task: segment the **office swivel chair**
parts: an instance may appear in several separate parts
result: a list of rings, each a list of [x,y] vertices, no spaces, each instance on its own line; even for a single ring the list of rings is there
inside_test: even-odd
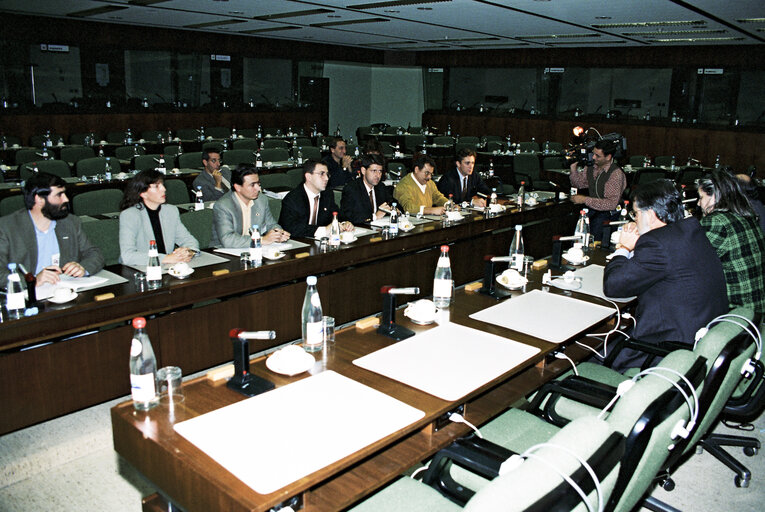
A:
[[[123,191],[116,189],[102,189],[85,192],[75,195],[72,199],[72,209],[73,213],[80,216],[85,215],[89,216],[120,212],[119,205],[123,197]]]
[[[119,218],[113,218],[111,219],[101,219],[82,222],[82,228],[88,239],[92,244],[99,248],[103,256],[105,265],[113,265],[119,263],[120,250],[119,243]]]
[[[213,211],[206,207],[204,210],[183,212],[180,216],[181,221],[194,238],[198,241],[200,249],[205,249],[210,247],[210,243],[213,223]]]
[[[593,417],[586,417],[572,422],[549,439],[549,444],[534,451],[516,467],[491,481],[472,496],[463,508],[442,495],[433,488],[404,476],[377,494],[351,509],[354,512],[419,511],[472,511],[501,510],[510,512],[519,511],[585,511],[587,507],[578,493],[561,475],[568,477],[583,493],[596,510],[598,498],[593,478],[578,460],[566,452],[571,451],[580,459],[585,460],[594,472],[600,487],[600,499],[604,502],[608,500],[619,469],[619,460],[624,451],[624,437],[618,434],[605,422]],[[472,468],[480,471],[498,468],[501,461],[490,454],[480,452],[472,460]]]

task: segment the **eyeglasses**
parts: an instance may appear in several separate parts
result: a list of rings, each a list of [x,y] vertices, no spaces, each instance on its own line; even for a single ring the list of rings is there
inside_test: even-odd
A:
[[[206,161],[213,163],[219,163],[223,160],[221,159],[215,158],[211,158]]]
[[[321,177],[328,176],[328,172],[324,171],[320,172],[314,172],[310,173],[313,174],[317,175]]]

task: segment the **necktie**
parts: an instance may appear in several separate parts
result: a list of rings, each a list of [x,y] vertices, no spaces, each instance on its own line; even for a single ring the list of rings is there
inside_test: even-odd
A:
[[[467,185],[468,177],[466,176],[464,177],[463,178],[463,183],[462,192],[463,200],[467,200]]]
[[[369,194],[370,202],[373,215],[375,212],[375,203],[373,195],[373,190],[370,190]]]
[[[317,219],[319,203],[319,197],[318,195],[314,197],[314,204],[309,224],[313,225],[317,224]]]

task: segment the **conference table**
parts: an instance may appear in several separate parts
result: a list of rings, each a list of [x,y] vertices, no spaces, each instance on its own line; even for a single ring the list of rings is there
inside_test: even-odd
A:
[[[517,365],[504,371],[456,399],[444,399],[370,370],[353,361],[399,344],[373,330],[363,330],[351,324],[337,333],[335,343],[325,344],[322,351],[314,354],[316,361],[308,371],[291,377],[280,375],[268,369],[265,356],[251,360],[251,372],[274,383],[278,392],[305,379],[313,379],[325,372],[333,372],[384,394],[423,413],[419,418],[381,438],[271,492],[258,493],[175,428],[180,424],[247,399],[228,388],[223,380],[213,380],[204,376],[183,383],[184,401],[173,405],[163,403],[149,411],[136,411],[130,401],[115,406],[111,411],[115,450],[157,486],[161,491],[144,499],[144,511],[175,510],[169,504],[188,510],[267,511],[287,505],[309,511],[344,509],[470,431],[466,425],[445,421],[445,415],[459,410],[470,423],[481,425],[569,367],[569,363],[552,357],[550,352],[562,350],[575,360],[586,356],[584,349],[572,343],[576,339],[594,347],[598,341],[585,335],[595,331],[604,332],[612,326],[613,307],[606,319],[576,332],[561,343],[548,341],[524,333],[471,318],[472,314],[498,304],[497,298],[460,288],[449,310],[449,322],[437,327],[414,324],[398,312],[397,323],[422,335],[432,329],[460,329],[468,327],[534,348],[535,353]],[[531,272],[527,286],[510,294],[502,303],[517,301],[530,292],[561,300],[572,299],[572,294],[552,287],[540,292],[541,272]],[[241,447],[241,455],[256,464],[263,443],[279,442],[246,434],[247,443]],[[289,416],[309,433],[314,417],[304,415],[304,410],[293,410]],[[283,456],[298,465],[306,449],[292,451],[288,439],[283,448]],[[535,322],[549,323],[555,312],[541,310]],[[262,409],[259,424],[276,420],[267,409]],[[597,304],[600,299],[574,293],[576,299]],[[307,449],[321,451],[324,439],[320,437]],[[256,425],[242,424],[241,429],[248,431]],[[432,360],[440,360],[440,354],[433,354]],[[431,358],[426,356],[422,361],[426,366]]]
[[[128,356],[132,333],[131,318],[147,316],[147,329],[160,365],[178,365],[188,375],[231,360],[232,354],[227,334],[233,326],[251,330],[276,330],[277,336],[270,344],[276,346],[301,338],[300,315],[307,276],[316,274],[325,314],[335,317],[338,326],[380,311],[382,300],[379,290],[385,285],[421,287],[421,294],[413,299],[431,295],[434,269],[442,244],[449,244],[454,281],[458,286],[483,276],[483,254],[506,254],[516,224],[522,224],[527,253],[539,257],[550,253],[552,235],[572,233],[576,221],[574,204],[565,201],[545,203],[488,217],[476,212],[459,222],[445,223],[438,221],[416,226],[414,230],[385,240],[379,233],[365,236],[334,251],[322,252],[317,241],[303,240],[309,246],[286,253],[286,257],[246,270],[241,269],[239,257],[223,255],[221,263],[197,268],[189,278],[181,280],[165,275],[161,288],[139,292],[133,282],[134,269],[117,265],[106,268],[127,281],[96,290],[81,291],[74,301],[62,305],[44,304],[44,309],[36,316],[0,322],[0,397],[6,412],[0,418],[0,435],[129,393]]]

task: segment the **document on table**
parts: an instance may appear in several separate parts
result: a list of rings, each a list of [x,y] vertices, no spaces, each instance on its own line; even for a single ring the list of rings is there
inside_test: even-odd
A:
[[[276,243],[265,246],[263,248],[274,249],[283,252],[300,248],[308,247],[308,244],[294,240],[288,240],[285,242]],[[213,251],[223,254],[239,257],[242,252],[247,252],[250,248],[218,248]]]
[[[398,381],[445,400],[456,401],[483,385],[522,364],[539,352],[538,348],[457,324],[447,323],[352,361],[358,366]]]
[[[332,371],[327,371],[180,423],[174,426],[174,430],[259,494],[269,494],[346,457],[410,425],[423,417],[423,412],[380,392]]]
[[[41,286],[36,287],[36,296],[38,300],[44,300],[52,297],[56,288],[71,288],[78,292],[86,290],[94,289],[127,282],[123,277],[106,270],[102,270],[94,275],[76,278],[61,274],[59,283],[56,284],[46,283]]]
[[[570,282],[566,282],[562,277],[558,277],[552,280],[553,285],[560,289],[574,291],[604,299],[608,299],[623,302],[627,302],[635,298],[634,297],[622,298],[616,298],[606,297],[603,291],[603,286],[604,266],[592,264],[578,269],[573,273],[574,280]]]
[[[514,297],[496,305],[470,315],[470,318],[517,331],[554,343],[561,343],[583,332],[614,314],[616,309],[587,302],[562,295],[534,290],[533,291]]]
[[[212,265],[220,263],[224,263],[230,261],[225,258],[209,253],[202,251],[197,254],[188,264],[190,267],[195,268]],[[147,266],[143,265],[125,265],[138,271],[145,272]],[[168,273],[171,265],[163,264],[162,269],[163,273]],[[236,254],[237,256],[243,251],[241,250]]]

